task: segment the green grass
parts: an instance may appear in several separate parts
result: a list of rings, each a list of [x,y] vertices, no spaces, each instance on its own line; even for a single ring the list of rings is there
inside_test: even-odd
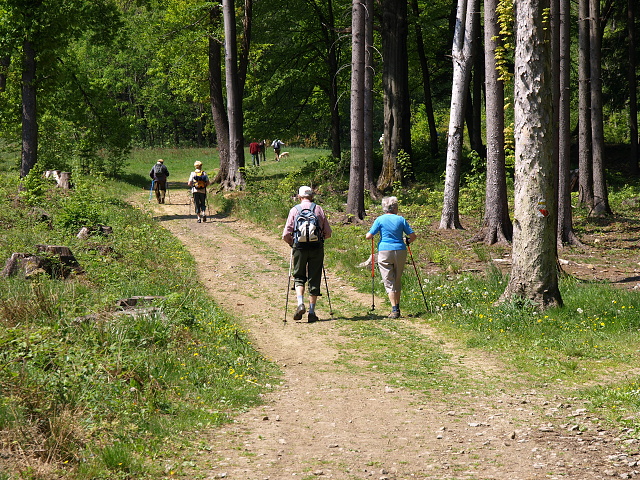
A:
[[[259,393],[279,378],[277,370],[250,347],[245,334],[206,296],[194,277],[194,261],[177,240],[142,212],[128,206],[124,199],[149,186],[148,173],[157,158],[163,158],[171,173],[170,193],[182,190],[196,159],[212,174],[217,167],[216,153],[210,149],[152,149],[135,151],[122,179],[76,179],[77,189],[68,193],[49,188],[35,175],[27,181],[28,189],[19,195],[13,159],[0,157],[0,253],[4,259],[14,252],[33,253],[36,243],[68,245],[86,272],[66,281],[43,278],[31,282],[20,278],[0,279],[0,441],[18,444],[26,453],[45,450],[54,468],[63,468],[70,479],[157,478],[159,467],[146,459],[172,458],[176,449],[191,450],[198,441],[190,432],[227,422],[236,412],[260,401]],[[450,358],[442,353],[441,343],[421,332],[426,325],[467,349],[487,351],[503,359],[515,377],[538,386],[552,384],[588,399],[601,416],[632,433],[639,430],[639,378],[624,373],[640,367],[637,336],[640,326],[638,295],[602,284],[582,283],[566,277],[560,281],[565,307],[541,312],[526,303],[495,306],[508,280],[494,266],[479,274],[460,273],[468,260],[486,262],[503,254],[505,246],[465,248],[438,240],[431,227],[439,216],[441,192],[431,184],[393,191],[401,198],[402,211],[421,237],[411,248],[421,279],[409,264],[404,276],[402,305],[406,324],[372,317],[347,300],[331,299],[354,320],[337,323],[343,336],[339,366],[360,373],[374,368],[395,385],[429,395],[473,385],[477,388],[506,388],[506,383],[479,385],[460,368],[451,376]],[[346,164],[331,161],[324,150],[288,148],[291,158],[277,163],[270,159],[259,168],[247,167],[247,187],[241,192],[209,196],[216,209],[255,222],[279,235],[298,186],[309,183],[320,192],[318,199],[332,220],[345,218]],[[327,243],[326,265],[363,293],[372,293],[370,270],[356,267],[370,256],[371,244],[363,239],[368,226],[379,211],[379,204],[366,200],[370,214],[362,226],[334,222],[334,236]],[[112,316],[115,300],[134,295],[158,295],[157,312],[135,318]],[[87,222],[114,226],[113,235],[76,239],[77,227]],[[51,478],[52,470],[23,468],[21,478]],[[616,202],[638,189],[626,184],[611,193]],[[171,471],[180,476],[190,467],[176,463]],[[386,298],[380,281],[374,281],[374,294]],[[440,273],[426,275],[424,265],[436,265]],[[470,212],[480,219],[481,207]]]
[[[148,215],[127,205],[119,195],[127,196],[130,186],[113,182],[96,183],[80,180],[72,192],[33,187],[18,202],[16,181],[5,173],[0,191],[0,255],[5,259],[14,252],[35,253],[35,244],[68,245],[84,272],[59,281],[42,275],[29,281],[20,276],[0,279],[0,443],[21,449],[26,457],[47,459],[28,468],[18,462],[13,468],[24,478],[51,478],[60,467],[70,479],[157,478],[158,471],[148,459],[172,453],[178,448],[192,448],[196,430],[229,422],[235,412],[259,403],[266,383],[277,384],[279,371],[252,349],[246,335],[206,294],[194,275],[195,261],[167,230],[159,228]],[[151,305],[155,310],[133,316],[114,313],[116,300],[133,296],[160,296]],[[112,226],[112,235],[94,235],[84,241],[75,237],[79,226],[88,222]]]
[[[623,379],[624,371],[640,366],[637,336],[640,326],[639,300],[636,293],[617,289],[605,284],[581,283],[567,277],[560,280],[565,307],[541,312],[527,303],[495,306],[509,279],[493,266],[478,274],[460,273],[468,260],[490,263],[490,258],[501,258],[507,248],[500,245],[492,246],[476,245],[465,248],[438,240],[431,231],[440,214],[441,191],[430,185],[416,185],[412,188],[392,192],[401,198],[402,211],[422,238],[411,249],[420,273],[428,262],[437,265],[441,274],[427,276],[421,273],[422,291],[412,266],[408,264],[403,279],[403,312],[438,329],[442,335],[456,339],[468,348],[486,350],[499,355],[524,378],[538,385],[561,382],[566,390],[575,390],[586,384],[598,383],[605,392],[636,391],[637,377]],[[261,223],[278,233],[293,202],[290,196],[298,185],[311,182],[313,168],[322,170],[317,187],[321,194],[318,198],[331,218],[342,217],[346,194],[342,165],[326,163],[321,152],[316,158],[293,159],[287,163],[299,169],[275,174],[267,163],[261,177],[253,177],[248,187],[248,195],[227,199],[225,208],[236,215]],[[364,359],[367,364],[380,364],[385,372],[398,378],[398,383],[427,392],[434,388],[447,388],[438,371],[448,361],[439,354],[438,345],[408,331],[391,333],[377,322],[356,322],[346,328],[346,336],[357,336],[344,351],[343,361],[353,369]],[[379,213],[379,205],[366,201],[371,212],[364,225],[334,224],[332,239],[326,243],[326,264],[363,293],[372,292],[370,270],[356,267],[370,256],[370,244],[363,239],[369,224]],[[623,208],[622,199],[637,191],[636,187],[625,185],[619,191],[612,187],[611,198]],[[483,212],[475,192],[469,201],[463,197],[461,201],[479,207],[469,212],[479,221]],[[381,284],[375,281],[374,292],[381,298],[386,297]],[[395,359],[425,358],[411,366]],[[638,403],[629,402],[627,408],[638,414]],[[605,405],[607,396],[600,392],[596,397]],[[636,212],[626,208],[625,215],[636,216]],[[589,398],[595,395],[588,390],[583,393]],[[577,212],[576,225],[583,223]],[[618,402],[621,395],[612,395]]]

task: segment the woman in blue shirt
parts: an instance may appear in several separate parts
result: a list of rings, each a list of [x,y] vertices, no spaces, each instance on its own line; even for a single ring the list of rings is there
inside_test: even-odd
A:
[[[376,234],[380,233],[380,240],[378,244],[378,264],[382,279],[392,307],[389,318],[400,318],[401,278],[407,258],[407,249],[403,236],[406,235],[406,241],[411,244],[417,237],[408,223],[403,217],[398,215],[398,200],[396,196],[382,198],[382,205],[383,215],[377,218],[366,235],[366,239],[372,239]]]

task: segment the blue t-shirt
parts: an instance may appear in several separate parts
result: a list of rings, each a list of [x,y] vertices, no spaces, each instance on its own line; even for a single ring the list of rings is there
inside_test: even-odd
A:
[[[380,233],[380,240],[378,244],[378,251],[393,250],[405,250],[406,246],[402,234],[409,235],[414,232],[404,217],[394,214],[384,214],[375,220],[369,232],[372,236]]]

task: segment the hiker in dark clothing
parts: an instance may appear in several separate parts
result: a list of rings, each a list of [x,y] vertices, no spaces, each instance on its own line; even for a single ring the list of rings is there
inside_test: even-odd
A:
[[[158,159],[156,164],[154,165],[149,173],[150,178],[153,180],[153,189],[154,189],[156,198],[159,204],[164,204],[165,200],[167,185],[167,177],[169,176],[169,172],[167,168],[164,164],[164,159]]]

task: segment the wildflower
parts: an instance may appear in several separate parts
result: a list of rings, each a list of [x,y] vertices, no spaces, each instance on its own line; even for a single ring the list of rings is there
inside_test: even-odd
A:
[[[577,308],[577,312],[580,314],[584,313],[583,312],[583,309],[581,308]]]

